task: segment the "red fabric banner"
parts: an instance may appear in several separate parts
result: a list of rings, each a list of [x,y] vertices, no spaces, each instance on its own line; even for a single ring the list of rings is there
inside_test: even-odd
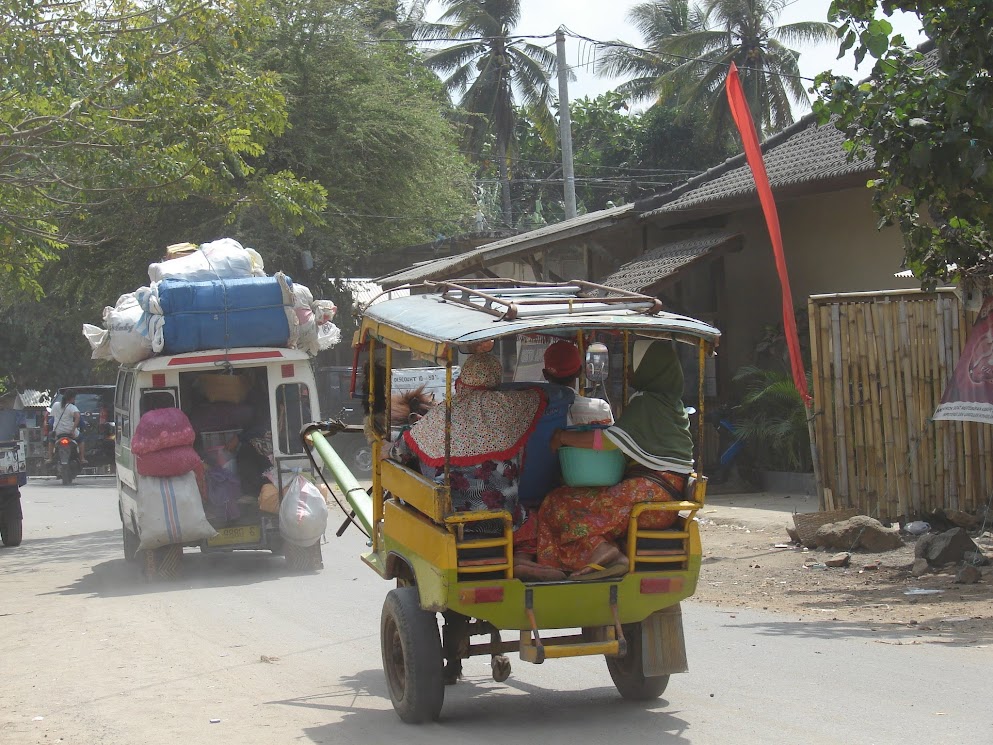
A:
[[[940,403],[933,417],[935,420],[971,421],[989,424],[993,423],[993,298],[987,298],[984,302],[975,325],[971,331],[953,374],[946,387]]]
[[[731,112],[742,139],[747,161],[752,172],[768,229],[782,291],[782,311],[784,327],[794,383],[807,405],[811,406],[812,400],[808,392],[806,377],[800,346],[777,210],[762,156],[759,140],[746,98],[743,91],[736,65],[731,63],[726,82],[726,89]]]

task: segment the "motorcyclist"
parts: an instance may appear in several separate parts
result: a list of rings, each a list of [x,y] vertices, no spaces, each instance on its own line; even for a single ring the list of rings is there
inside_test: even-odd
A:
[[[48,450],[49,463],[54,462],[54,444],[61,436],[68,436],[77,442],[79,453],[80,464],[87,464],[84,444],[80,437],[80,427],[81,417],[79,409],[75,405],[76,393],[70,391],[65,394],[60,402],[55,403],[52,407],[51,413],[54,424]]]

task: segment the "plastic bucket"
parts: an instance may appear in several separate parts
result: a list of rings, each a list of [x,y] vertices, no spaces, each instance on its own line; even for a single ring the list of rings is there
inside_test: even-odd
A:
[[[575,487],[600,486],[614,486],[622,480],[626,464],[624,453],[618,449],[604,450],[596,450],[583,448],[561,447],[558,451],[563,479],[568,486]]]

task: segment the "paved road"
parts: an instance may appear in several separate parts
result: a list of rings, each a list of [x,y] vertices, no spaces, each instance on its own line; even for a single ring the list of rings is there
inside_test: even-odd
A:
[[[402,726],[391,710],[380,666],[378,632],[380,607],[388,587],[359,562],[360,536],[353,534],[325,546],[325,571],[305,576],[286,574],[281,560],[259,555],[209,556],[188,552],[184,581],[148,586],[122,558],[115,494],[109,479],[85,478],[68,488],[49,481],[34,482],[24,491],[25,539],[21,548],[0,550],[0,743],[28,743],[266,743],[535,743],[845,743],[929,743],[989,742],[993,716],[987,698],[993,652],[987,647],[921,644],[914,634],[881,636],[870,629],[688,604],[685,613],[691,673],[674,677],[663,699],[648,706],[625,703],[617,697],[601,659],[555,661],[537,667],[515,660],[513,677],[502,685],[489,680],[487,659],[468,660],[466,680],[447,691],[442,722],[418,727]]]

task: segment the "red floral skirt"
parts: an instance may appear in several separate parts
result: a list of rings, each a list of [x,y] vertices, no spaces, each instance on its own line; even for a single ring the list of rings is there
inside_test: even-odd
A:
[[[515,534],[515,550],[524,553],[536,553],[538,563],[569,571],[575,571],[587,565],[594,551],[605,541],[615,541],[627,532],[632,509],[635,503],[669,501],[673,498],[668,490],[648,478],[636,477],[623,480],[613,487],[560,487],[549,493],[543,501],[536,520],[534,514]],[[679,513],[667,511],[643,512],[638,524],[645,529],[663,530],[672,527]],[[671,484],[676,493],[682,493],[686,483],[686,475],[659,471],[655,476]]]

